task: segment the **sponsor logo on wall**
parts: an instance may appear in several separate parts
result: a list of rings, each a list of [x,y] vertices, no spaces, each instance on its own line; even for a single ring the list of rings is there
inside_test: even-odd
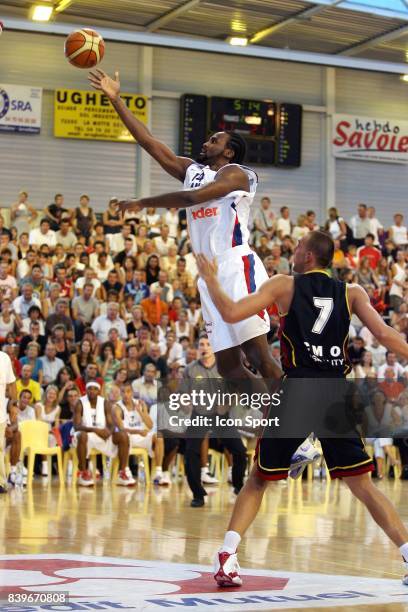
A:
[[[48,554],[44,555],[10,555],[0,557],[1,584],[0,589],[0,610],[16,610],[15,604],[7,604],[14,596],[14,601],[20,595],[18,608],[19,612],[33,612],[39,610],[122,610],[155,611],[164,609],[206,611],[210,609],[225,612],[235,610],[268,610],[334,608],[338,606],[349,606],[351,610],[359,605],[374,605],[407,602],[408,589],[397,580],[338,575],[270,571],[264,570],[242,570],[243,586],[224,590],[217,587],[213,579],[211,568],[202,566],[152,561],[78,555]],[[65,604],[52,603],[29,603],[25,596],[42,593],[52,594],[65,593],[68,599]]]
[[[346,159],[354,159],[366,161],[397,163],[408,163],[408,122],[376,117],[366,117],[351,115],[333,115],[332,150],[335,157]]]
[[[5,132],[39,133],[41,126],[42,88],[0,83],[0,131]]]

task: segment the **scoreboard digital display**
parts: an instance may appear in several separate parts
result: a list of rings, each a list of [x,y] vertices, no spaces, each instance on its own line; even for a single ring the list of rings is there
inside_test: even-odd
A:
[[[211,131],[235,130],[244,136],[246,135],[267,138],[271,138],[275,136],[276,114],[276,105],[273,103],[243,99],[232,98],[212,97],[210,100],[210,117],[209,126]]]
[[[181,97],[180,134],[180,154],[196,160],[209,134],[218,131],[236,131],[246,140],[247,152],[244,163],[293,167],[301,166],[301,129],[302,109],[300,105],[236,98],[210,97],[193,94],[185,94]]]

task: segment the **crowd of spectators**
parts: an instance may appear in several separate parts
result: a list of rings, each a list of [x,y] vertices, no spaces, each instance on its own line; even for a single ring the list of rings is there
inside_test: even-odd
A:
[[[126,382],[130,382],[134,393],[150,407],[156,402],[156,379],[179,376],[184,368],[196,360],[199,334],[203,326],[197,284],[197,270],[188,235],[185,210],[171,209],[163,212],[152,209],[123,215],[116,209],[117,199],[111,198],[103,214],[96,214],[87,195],[81,195],[77,208],[67,208],[62,194],[57,194],[51,204],[41,211],[31,205],[27,192],[21,192],[10,210],[10,224],[0,214],[0,340],[2,349],[10,356],[17,379],[18,396],[25,390],[22,412],[29,404],[37,418],[45,418],[51,411],[57,424],[72,420],[73,407],[90,380],[97,380],[106,399]],[[269,275],[290,273],[293,254],[297,241],[313,229],[325,229],[336,241],[332,273],[346,282],[357,282],[365,288],[375,309],[406,338],[408,334],[408,236],[403,215],[396,212],[391,227],[384,227],[374,208],[360,203],[352,219],[344,219],[335,208],[329,208],[327,220],[320,227],[314,211],[308,210],[293,222],[287,205],[277,209],[266,196],[254,212],[251,233],[252,246],[262,259]],[[352,377],[375,379],[390,385],[376,391],[395,407],[405,392],[408,379],[408,365],[400,362],[380,345],[358,319],[352,318],[349,353],[353,366]],[[270,342],[273,355],[280,358],[276,335],[278,315],[272,308]],[[402,411],[395,418],[404,418]],[[398,383],[400,393],[395,396]]]

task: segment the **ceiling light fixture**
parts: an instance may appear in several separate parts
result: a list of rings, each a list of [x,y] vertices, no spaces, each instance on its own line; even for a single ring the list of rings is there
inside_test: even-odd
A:
[[[53,5],[35,5],[32,10],[31,20],[36,21],[44,22],[49,21],[52,15],[53,11]]]
[[[227,38],[227,41],[230,45],[235,46],[246,46],[248,43],[248,38],[244,37],[240,37],[232,36]]]

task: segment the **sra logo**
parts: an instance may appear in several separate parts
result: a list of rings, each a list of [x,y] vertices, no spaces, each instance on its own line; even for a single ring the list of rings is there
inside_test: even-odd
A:
[[[7,93],[4,89],[0,89],[0,119],[4,117],[8,112],[10,108],[10,99]]]

